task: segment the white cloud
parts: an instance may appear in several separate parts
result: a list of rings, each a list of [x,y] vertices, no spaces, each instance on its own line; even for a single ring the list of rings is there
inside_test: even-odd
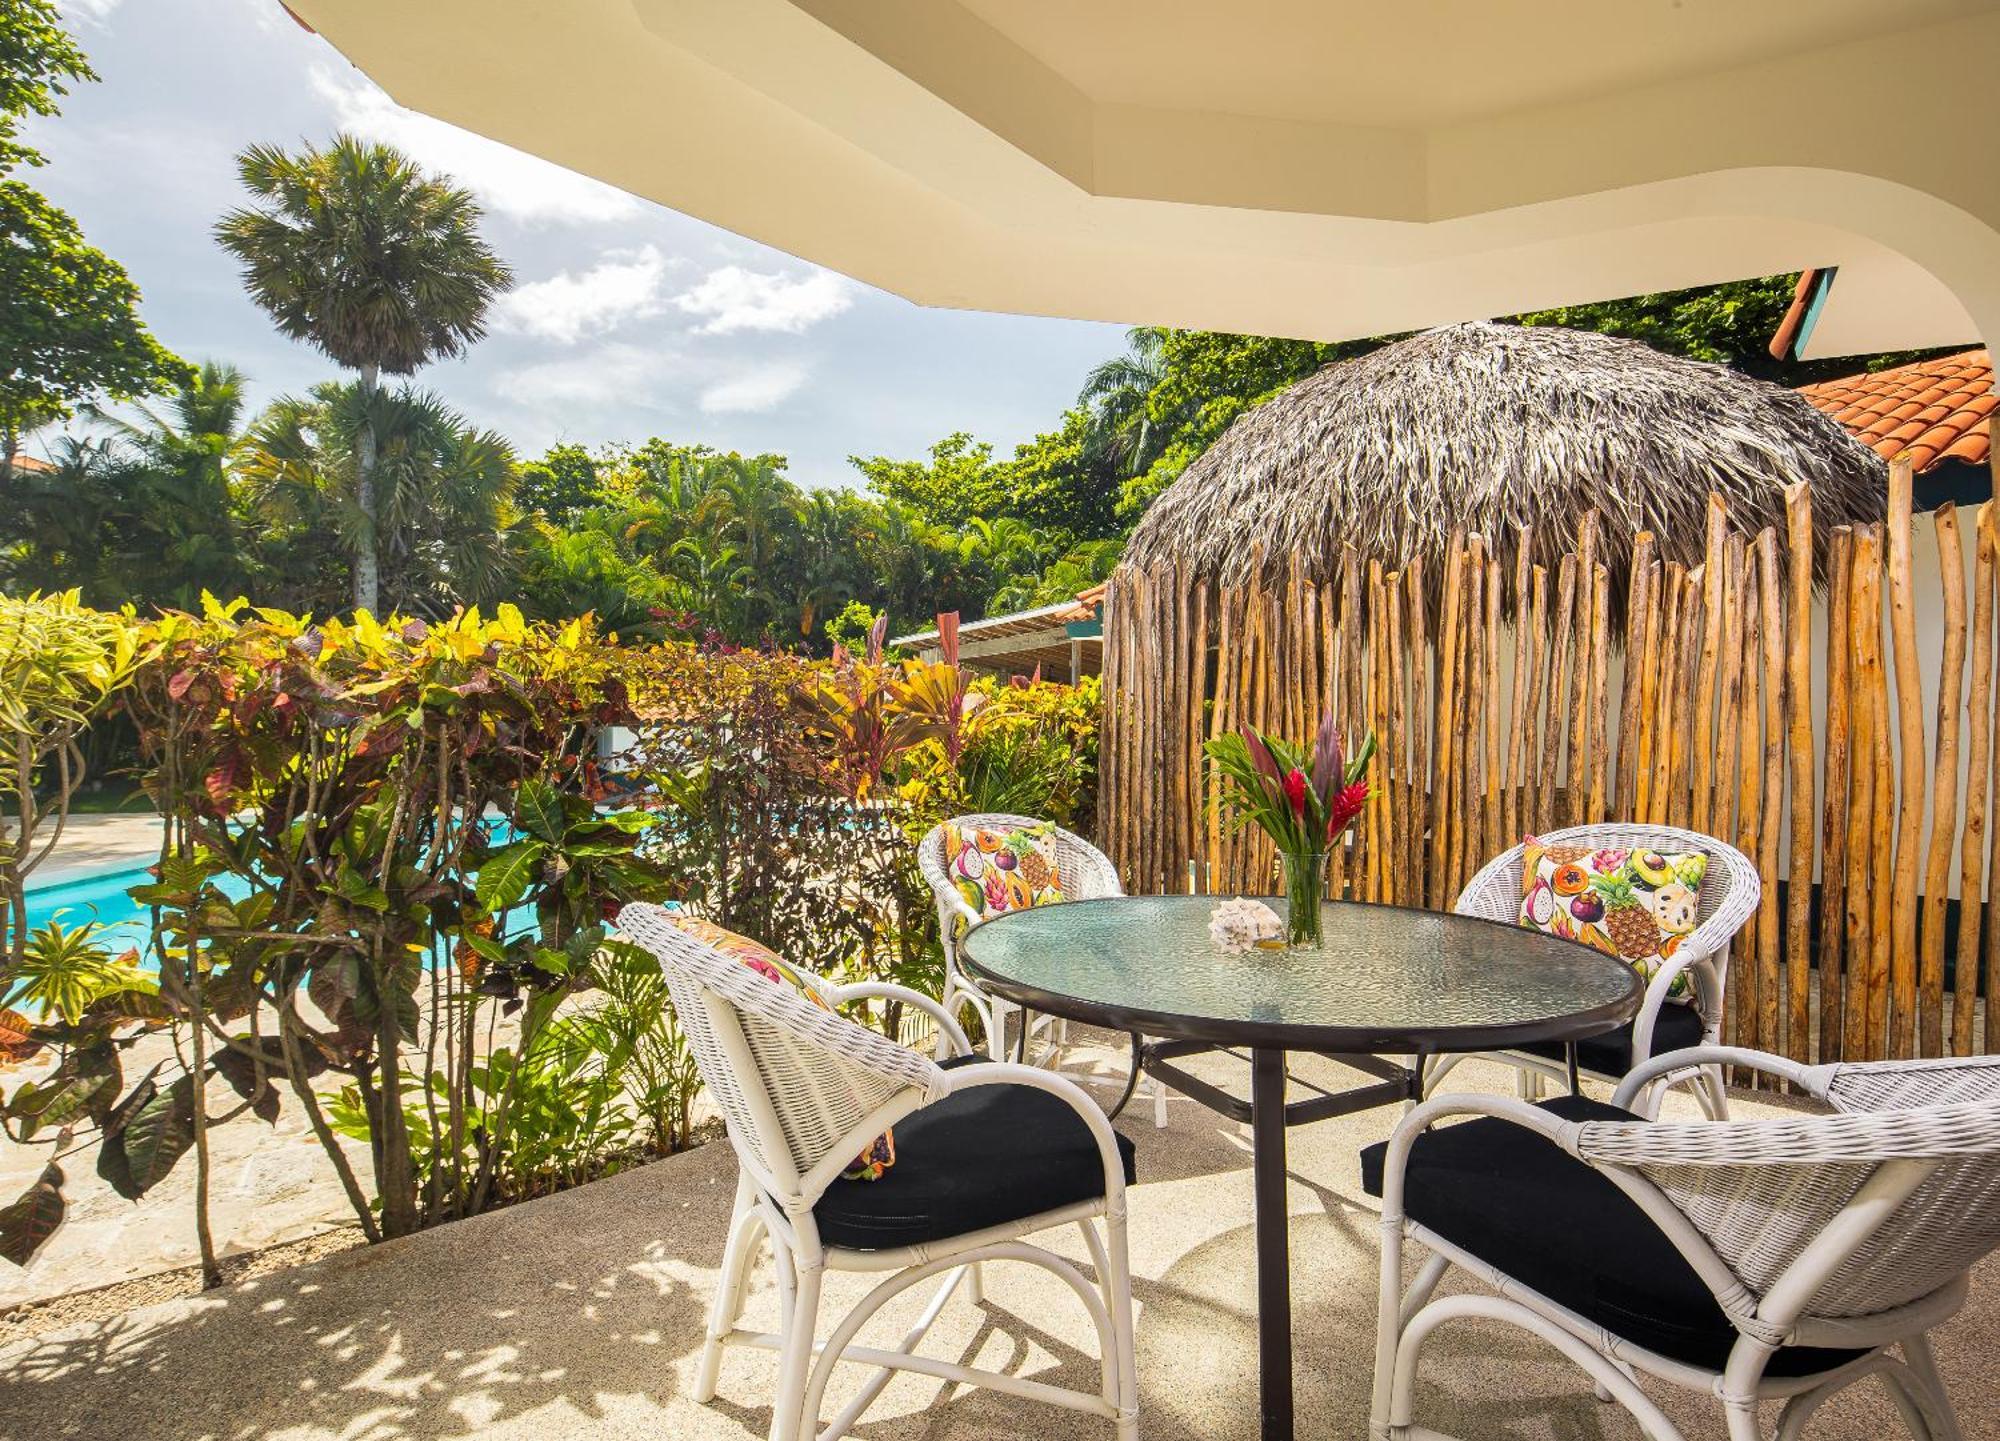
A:
[[[325,66],[312,67],[312,88],[331,105],[338,126],[363,138],[396,146],[430,169],[443,172],[473,191],[489,208],[523,222],[601,223],[633,216],[640,208],[636,198],[611,186],[439,120],[403,108],[358,72],[340,72]],[[88,4],[118,3],[114,0],[81,0]]]
[[[57,9],[64,18],[81,21],[96,25],[104,25],[123,0],[58,0]]]
[[[520,367],[503,372],[492,383],[498,393],[523,405],[540,408],[569,407],[601,411],[630,408],[659,409],[662,389],[674,380],[684,361],[674,350],[613,342],[581,355]]]
[[[799,389],[809,376],[804,366],[791,363],[778,363],[747,371],[712,385],[703,390],[699,398],[700,409],[708,414],[766,411],[772,409]]]
[[[718,335],[747,331],[800,333],[812,325],[848,309],[852,305],[854,285],[839,274],[819,268],[804,276],[757,272],[733,264],[711,271],[698,285],[675,298],[674,305],[690,315],[706,318],[696,333]]]
[[[580,272],[561,272],[547,279],[518,286],[495,303],[494,311],[497,328],[574,345],[586,337],[611,331],[628,321],[657,315],[663,307],[662,288],[669,262],[656,247],[648,243],[636,250],[607,250],[597,265]]]

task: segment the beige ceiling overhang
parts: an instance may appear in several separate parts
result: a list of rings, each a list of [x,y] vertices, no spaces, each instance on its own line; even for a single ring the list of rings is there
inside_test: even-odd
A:
[[[1812,266],[1842,267],[1815,338],[1824,353],[1976,342],[2000,323],[2000,5],[1982,0],[1202,0],[334,0],[291,0],[291,8],[401,102],[925,304],[1335,339]]]

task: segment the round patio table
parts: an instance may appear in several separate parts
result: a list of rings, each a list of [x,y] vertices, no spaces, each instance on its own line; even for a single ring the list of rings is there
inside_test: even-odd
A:
[[[1580,944],[1498,922],[1424,910],[1346,902],[1326,903],[1322,948],[1224,953],[1207,933],[1214,896],[1130,896],[1086,900],[1007,913],[972,928],[960,943],[961,963],[991,991],[1028,1009],[1132,1033],[1137,1065],[1201,1104],[1252,1126],[1263,1438],[1286,1441],[1294,1434],[1286,1154],[1286,1127],[1421,1098],[1422,1064],[1432,1055],[1557,1042],[1573,1043],[1614,1029],[1637,1013],[1643,988],[1629,964]],[[1335,1093],[1289,1077],[1312,1096],[1288,1103],[1286,1057],[1291,1051],[1324,1055],[1374,1080]],[[1248,1055],[1251,1086],[1247,1102],[1171,1064],[1178,1057],[1218,1049]]]

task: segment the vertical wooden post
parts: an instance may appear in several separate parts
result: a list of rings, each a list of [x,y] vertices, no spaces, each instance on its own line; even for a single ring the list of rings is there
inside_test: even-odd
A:
[[[1559,776],[1566,701],[1572,673],[1572,625],[1577,577],[1576,556],[1564,554],[1558,566],[1558,598],[1553,637],[1554,651],[1550,669],[1550,687],[1546,714],[1536,829],[1544,833],[1559,823],[1559,816],[1567,815],[1567,802],[1559,809],[1557,805],[1557,783]]]
[[[1788,896],[1785,923],[1786,989],[1781,1005],[1787,1054],[1798,1061],[1811,1062],[1810,990],[1811,974],[1810,924],[1814,859],[1814,749],[1811,683],[1811,641],[1813,554],[1811,487],[1801,482],[1785,489],[1789,549],[1787,572],[1789,610],[1787,630],[1786,689],[1790,775]]]
[[[1422,896],[1411,894],[1413,831],[1411,798],[1410,713],[1407,698],[1408,669],[1402,624],[1402,573],[1390,572],[1384,576],[1382,598],[1386,620],[1387,716],[1388,733],[1392,736],[1395,771],[1389,808],[1390,848],[1393,857],[1391,894],[1398,904],[1419,904]]]
[[[1620,709],[1620,741],[1614,791],[1620,814],[1634,821],[1643,821],[1639,784],[1641,722],[1645,665],[1647,619],[1652,609],[1648,587],[1655,545],[1654,533],[1641,530],[1633,536],[1628,588],[1624,669]]]
[[[1587,810],[1588,819],[1594,824],[1607,818],[1609,756],[1606,713],[1607,709],[1610,616],[1609,605],[1609,571],[1600,561],[1592,567],[1592,643],[1590,657],[1590,688],[1587,733],[1591,756]]]
[[[1717,698],[1716,761],[1712,774],[1714,787],[1710,832],[1728,838],[1736,833],[1736,770],[1742,737],[1738,722],[1740,693],[1743,682],[1742,663],[1745,610],[1749,600],[1742,588],[1745,545],[1742,536],[1731,534],[1726,541],[1724,560],[1724,624]]]
[[[1899,793],[1892,900],[1892,1007],[1890,1013],[1890,1055],[1900,1059],[1912,1054],[1916,1008],[1918,897],[1918,859],[1923,827],[1925,742],[1915,626],[1915,605],[1911,566],[1913,469],[1909,461],[1900,457],[1890,463],[1887,548],[1894,669],[1894,697],[1898,728]]]
[[[1454,898],[1475,866],[1483,835],[1483,820],[1480,808],[1483,791],[1483,744],[1481,720],[1485,704],[1484,626],[1483,622],[1486,563],[1483,537],[1469,536],[1466,569],[1465,637],[1461,653],[1464,704],[1459,714],[1455,748],[1461,759],[1460,823],[1456,828],[1458,841],[1448,890]]]
[[[1442,605],[1437,628],[1440,654],[1438,702],[1434,719],[1435,788],[1436,796],[1430,850],[1429,903],[1434,910],[1446,908],[1455,897],[1448,891],[1453,830],[1458,820],[1453,796],[1457,763],[1454,716],[1459,703],[1458,682],[1460,638],[1459,616],[1464,570],[1464,538],[1462,530],[1453,530],[1446,553]]]
[[[1870,524],[1855,531],[1849,592],[1851,767],[1849,787],[1848,866],[1845,888],[1848,923],[1842,1059],[1859,1060],[1866,1057],[1876,1028],[1870,1023],[1875,999],[1873,989],[1876,848],[1887,836],[1875,813],[1879,743],[1876,722],[1876,699],[1880,684],[1880,542],[1878,529]]]
[[[1991,784],[1991,715],[1994,648],[1994,503],[1989,501],[1975,510],[1973,530],[1975,551],[1971,681],[1966,703],[1969,738],[1965,816],[1960,855],[1960,917],[1956,936],[1955,977],[1951,1035],[1952,1055],[1972,1055],[1983,916],[1987,898],[1985,867],[1985,831]]]
[[[1411,866],[1410,904],[1423,905],[1429,892],[1426,865],[1428,838],[1435,823],[1434,791],[1429,762],[1430,735],[1435,713],[1426,611],[1427,603],[1421,558],[1412,557],[1405,573],[1409,619],[1408,636],[1411,670],[1411,807],[1408,819]]]
[[[1944,604],[1942,657],[1937,697],[1930,828],[1923,889],[1918,986],[1917,1054],[1928,1057],[1942,1056],[1945,933],[1952,852],[1956,837],[1959,772],[1958,721],[1963,694],[1963,670],[1966,647],[1965,586],[1962,551],[1954,506],[1948,502],[1933,512]]]
[[[1665,822],[1679,829],[1690,826],[1693,715],[1699,654],[1703,633],[1704,576],[1699,566],[1684,579],[1684,594],[1669,721],[1668,807]]]
[[[1737,585],[1740,605],[1744,613],[1741,638],[1741,679],[1735,728],[1741,743],[1736,777],[1738,849],[1754,861],[1759,854],[1762,824],[1762,764],[1759,695],[1765,680],[1759,664],[1761,613],[1756,553],[1746,550]],[[1759,972],[1766,958],[1761,945],[1761,926],[1755,918],[1739,933],[1744,963],[1730,988],[1737,1020],[1737,1044],[1758,1048],[1763,1043],[1759,1031]],[[1758,918],[1771,909],[1773,902],[1768,898],[1759,904]],[[1766,880],[1765,896],[1771,896]]]
[[[1389,734],[1388,705],[1389,665],[1384,576],[1380,560],[1368,561],[1370,696],[1370,725],[1378,737],[1377,784],[1371,785],[1368,798],[1370,822],[1369,899],[1381,902],[1392,901],[1392,832],[1394,821],[1393,793],[1395,788],[1394,737]]]
[[[1726,581],[1727,508],[1719,495],[1711,493],[1708,499],[1703,575],[1704,601],[1704,628],[1695,699],[1695,712],[1692,816],[1694,829],[1705,834],[1712,832],[1716,720],[1715,714],[1718,655],[1724,628],[1723,610]]]
[[[1502,829],[1505,845],[1518,843],[1524,828],[1521,806],[1526,780],[1523,755],[1528,724],[1526,710],[1530,693],[1529,681],[1534,661],[1534,642],[1530,613],[1532,529],[1524,525],[1517,531],[1514,581],[1513,668],[1504,783],[1502,793]]]
[[[1848,806],[1850,717],[1849,664],[1852,648],[1849,603],[1853,557],[1853,533],[1849,526],[1838,526],[1830,533],[1825,644],[1827,663],[1825,707],[1826,718],[1821,841],[1821,916],[1818,979],[1820,1017],[1818,1061],[1825,1063],[1840,1059],[1844,1023],[1843,960],[1848,929],[1846,880],[1849,827]]]
[[[1568,824],[1581,824],[1587,816],[1592,759],[1589,752],[1588,707],[1592,689],[1591,660],[1593,653],[1595,574],[1599,513],[1593,508],[1581,518],[1578,528],[1577,610],[1573,668],[1576,676],[1572,694],[1569,745],[1570,756],[1567,780]]]
[[[1780,591],[1777,532],[1767,527],[1757,538],[1760,586],[1760,612],[1763,618],[1764,785],[1760,809],[1762,817],[1758,863],[1769,902],[1760,906],[1757,919],[1759,960],[1758,1033],[1761,1045],[1778,1050],[1784,1045],[1779,1013],[1781,948],[1779,912],[1775,903],[1783,798],[1785,744],[1784,681],[1786,618]]]
[[[1649,668],[1654,692],[1652,708],[1644,718],[1649,726],[1651,778],[1644,788],[1650,799],[1643,818],[1648,824],[1664,824],[1669,807],[1668,796],[1672,778],[1671,765],[1672,741],[1671,718],[1677,679],[1676,670],[1685,599],[1685,573],[1679,563],[1667,562],[1662,568],[1656,609],[1660,612],[1657,644],[1649,649]]]
[[[1501,566],[1490,554],[1486,566],[1483,652],[1485,667],[1485,692],[1483,767],[1485,785],[1482,809],[1483,840],[1472,866],[1473,872],[1504,848],[1501,820],[1501,788],[1502,784],[1500,719],[1501,709],[1498,638],[1500,617],[1504,607]]]
[[[1657,709],[1659,682],[1659,634],[1661,626],[1662,598],[1660,568],[1656,560],[1648,564],[1646,584],[1647,603],[1641,640],[1639,704],[1634,723],[1627,730],[1628,743],[1636,747],[1637,786],[1632,817],[1639,822],[1650,821],[1654,780],[1653,748],[1656,738],[1655,714]]]
[[[1533,650],[1532,689],[1526,717],[1526,732],[1523,749],[1524,759],[1523,786],[1520,823],[1523,830],[1538,829],[1545,824],[1549,788],[1547,767],[1537,769],[1537,758],[1541,753],[1542,716],[1547,703],[1548,689],[1547,622],[1549,577],[1546,567],[1537,564],[1533,569],[1532,600],[1529,628]]]

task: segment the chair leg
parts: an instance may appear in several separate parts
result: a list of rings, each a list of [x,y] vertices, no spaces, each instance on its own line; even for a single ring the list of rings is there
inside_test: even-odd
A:
[[[1731,1116],[1726,1086],[1721,1067],[1705,1067],[1702,1079],[1702,1089],[1707,1098],[1705,1108],[1712,1120],[1727,1122]]]
[[[724,1337],[730,1333],[742,1311],[749,1268],[756,1251],[761,1223],[755,1211],[755,1195],[748,1178],[739,1172],[736,1198],[693,1394],[697,1404],[708,1404],[716,1393]]]
[[[1115,1357],[1107,1358],[1106,1369],[1116,1386],[1112,1398],[1117,1408],[1117,1441],[1138,1441],[1138,1394],[1136,1378],[1136,1351],[1128,1237],[1125,1217],[1122,1212],[1104,1217],[1106,1264],[1100,1281],[1114,1341]]]
[[[779,1373],[774,1398],[768,1441],[811,1441],[817,1419],[804,1416],[803,1404],[812,1365],[823,1271],[822,1267],[799,1268],[782,1329]]]
[[[1154,1111],[1154,1121],[1156,1129],[1165,1129],[1168,1125],[1167,1086],[1163,1080],[1156,1076],[1153,1079]]]
[[[1014,1007],[994,996],[989,1003],[991,1020],[987,1027],[987,1047],[989,1058],[995,1061],[1007,1061],[1009,1057],[1006,1045],[1007,1017]],[[1023,1025],[1027,1023],[1023,1012]]]
[[[1902,1341],[1901,1347],[1910,1371],[1920,1386],[1922,1395],[1917,1398],[1925,1411],[1934,1441],[1964,1441],[1963,1433],[1939,1371],[1928,1334],[1920,1334]]]

